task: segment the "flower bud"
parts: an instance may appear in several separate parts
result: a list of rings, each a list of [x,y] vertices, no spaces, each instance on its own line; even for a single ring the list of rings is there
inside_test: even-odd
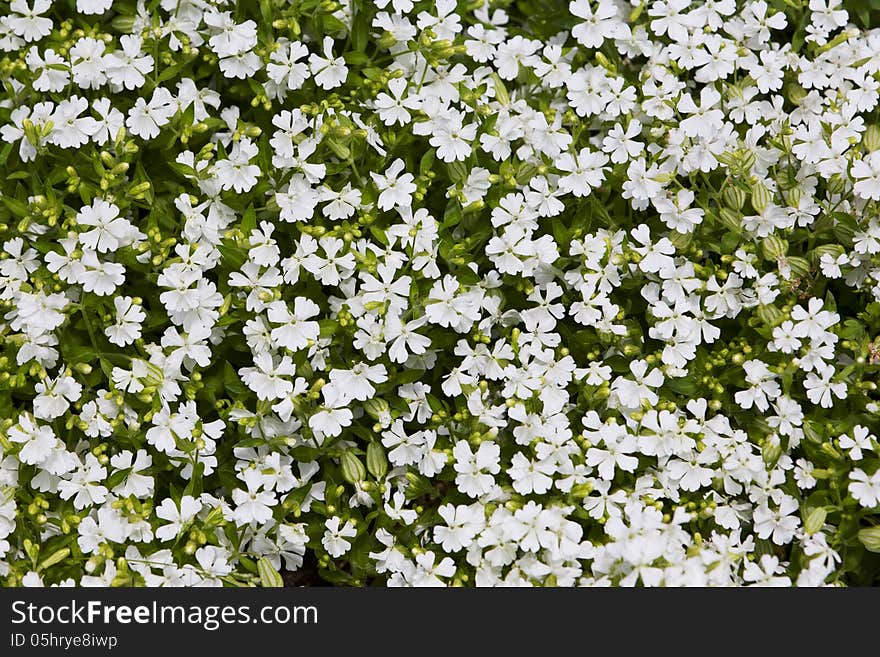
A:
[[[767,440],[762,449],[762,455],[764,462],[768,465],[772,465],[777,462],[782,453],[781,445],[778,438]]]
[[[147,181],[144,181],[130,187],[128,192],[130,196],[135,197],[143,196],[145,194],[151,189],[151,183]]]
[[[116,31],[123,34],[127,34],[132,32],[134,26],[135,18],[134,16],[124,15],[117,15],[112,19],[111,24],[112,28]]]
[[[863,136],[862,140],[868,153],[880,149],[880,126],[873,124],[868,126]]]
[[[868,551],[873,552],[880,552],[880,526],[875,526],[873,527],[867,527],[859,530],[858,534],[858,538]]]
[[[772,234],[762,240],[761,247],[764,258],[768,260],[776,260],[786,254],[788,249],[788,243],[775,234]]]
[[[751,203],[756,212],[762,213],[773,200],[770,190],[760,181],[751,186]]]
[[[832,195],[839,195],[845,190],[847,183],[843,176],[839,173],[835,173],[826,181],[828,192]]]
[[[785,317],[781,310],[776,305],[772,304],[763,305],[763,304],[757,307],[756,313],[759,319],[767,326],[775,326],[784,321]]]
[[[823,507],[816,507],[806,511],[803,516],[804,528],[805,532],[810,535],[820,531],[825,522],[827,514]]]
[[[809,276],[811,270],[809,262],[804,258],[797,256],[787,257],[787,263],[792,273],[796,276],[801,278]]]
[[[800,105],[807,94],[806,90],[798,84],[794,83],[790,83],[786,85],[788,98],[794,105]]]
[[[738,212],[734,211],[727,207],[723,207],[718,210],[718,217],[721,224],[733,233],[738,234],[742,231],[742,220],[741,216]]]
[[[82,374],[89,375],[93,370],[92,366],[87,363],[83,362],[79,362],[72,365],[73,369]]]
[[[340,462],[343,476],[347,482],[352,484],[364,480],[366,476],[366,470],[363,464],[357,456],[351,451],[344,451],[340,459]]]
[[[844,248],[838,244],[824,244],[816,247],[811,254],[817,263],[825,254],[829,255],[832,259],[836,259],[845,252]]]
[[[366,455],[367,469],[372,475],[378,479],[382,479],[388,471],[388,463],[384,448],[379,442],[373,441],[368,446]]]

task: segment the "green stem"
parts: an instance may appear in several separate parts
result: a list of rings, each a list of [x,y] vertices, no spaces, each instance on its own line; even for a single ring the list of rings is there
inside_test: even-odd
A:
[[[90,340],[93,349],[96,354],[100,354],[102,352],[98,347],[94,332],[87,312],[84,306],[80,306],[80,311],[84,321]]]

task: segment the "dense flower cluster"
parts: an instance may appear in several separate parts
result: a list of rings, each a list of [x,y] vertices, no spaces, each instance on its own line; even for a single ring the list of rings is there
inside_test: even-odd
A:
[[[7,585],[155,586],[308,583],[412,585],[778,585],[869,584],[880,574],[880,394],[875,383],[880,366],[880,32],[871,28],[872,10],[834,0],[149,0],[11,0],[0,9],[0,338],[0,580]]]

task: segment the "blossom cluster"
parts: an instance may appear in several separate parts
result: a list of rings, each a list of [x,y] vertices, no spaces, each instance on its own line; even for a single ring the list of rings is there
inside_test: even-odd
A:
[[[880,363],[880,37],[872,10],[834,0],[70,0],[15,0],[0,3],[0,580],[8,586],[194,586],[311,584],[417,586],[845,585],[873,583],[880,570],[880,398],[876,381]]]

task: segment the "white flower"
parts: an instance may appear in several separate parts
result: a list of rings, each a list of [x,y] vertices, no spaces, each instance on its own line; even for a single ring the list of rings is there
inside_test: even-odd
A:
[[[233,502],[237,505],[233,514],[237,525],[244,525],[253,524],[262,525],[268,522],[272,517],[272,508],[277,504],[278,500],[272,492],[260,489],[263,485],[262,475],[258,471],[250,469],[242,473],[241,477],[244,481],[247,488],[247,491],[237,488],[232,491]]]
[[[81,209],[76,218],[77,224],[84,226],[95,226],[93,229],[79,234],[79,240],[85,247],[104,253],[116,251],[123,242],[130,240],[133,227],[127,220],[119,216],[120,209],[114,204],[100,199],[95,199],[92,204]]]
[[[113,0],[76,0],[76,8],[78,12],[89,15],[98,14],[102,14],[109,10],[113,4]]]
[[[334,516],[325,521],[326,530],[322,536],[321,543],[333,559],[340,557],[351,549],[352,543],[346,539],[356,537],[357,531],[352,522],[347,520],[344,525],[340,527],[341,518]]]
[[[259,154],[259,148],[249,138],[243,138],[234,144],[228,158],[219,160],[214,166],[214,171],[222,189],[227,190],[233,189],[239,193],[248,191],[255,186],[261,173],[260,167],[249,162]]]
[[[22,445],[18,454],[18,459],[23,463],[33,465],[41,463],[47,458],[55,447],[57,439],[50,425],[39,425],[27,415],[21,415],[17,424],[8,429],[8,436],[11,441]]]
[[[155,138],[160,134],[161,130],[177,112],[177,104],[173,96],[166,88],[160,86],[155,88],[149,101],[145,101],[142,97],[138,98],[129,112],[126,125],[132,134],[147,140]]]
[[[319,314],[320,310],[318,306],[308,298],[295,297],[292,313],[284,301],[276,301],[268,306],[267,313],[269,321],[273,324],[281,324],[271,329],[271,336],[275,343],[292,351],[296,351],[306,348],[310,341],[314,341],[318,338],[320,327],[317,321],[306,321]]]
[[[343,58],[334,58],[332,53],[333,41],[332,37],[326,36],[323,41],[323,49],[324,57],[313,53],[309,57],[309,66],[316,84],[322,88],[328,90],[343,85],[348,75],[348,69]]]
[[[386,211],[398,206],[409,206],[412,198],[412,193],[416,191],[416,186],[413,182],[414,176],[408,172],[400,175],[406,165],[401,158],[397,158],[386,171],[384,175],[371,172],[370,174],[380,192],[377,204],[379,208]]]
[[[458,473],[456,477],[456,484],[460,491],[471,497],[476,498],[491,492],[495,485],[494,474],[500,473],[500,448],[495,442],[482,442],[474,453],[466,441],[458,441],[453,448],[453,455],[455,459],[454,469]]]
[[[142,324],[146,318],[146,314],[141,306],[135,303],[133,297],[123,296],[118,296],[113,299],[116,316],[116,322],[104,330],[111,343],[121,347],[131,344],[141,336]]]
[[[156,531],[156,538],[161,541],[167,541],[172,540],[181,533],[188,523],[192,521],[202,508],[201,502],[189,495],[185,495],[180,498],[179,504],[170,498],[165,498],[156,509],[156,516],[170,523],[161,526]]]
[[[293,390],[293,383],[287,378],[296,374],[296,369],[290,357],[285,355],[277,362],[270,353],[262,353],[254,358],[255,367],[247,367],[240,370],[241,379],[256,393],[259,398],[264,400],[281,399]]]
[[[27,42],[37,41],[48,35],[52,30],[54,21],[43,15],[49,11],[52,5],[51,0],[34,0],[30,6],[26,0],[12,0],[8,9],[14,13],[5,17],[9,28],[15,33],[19,35]]]

